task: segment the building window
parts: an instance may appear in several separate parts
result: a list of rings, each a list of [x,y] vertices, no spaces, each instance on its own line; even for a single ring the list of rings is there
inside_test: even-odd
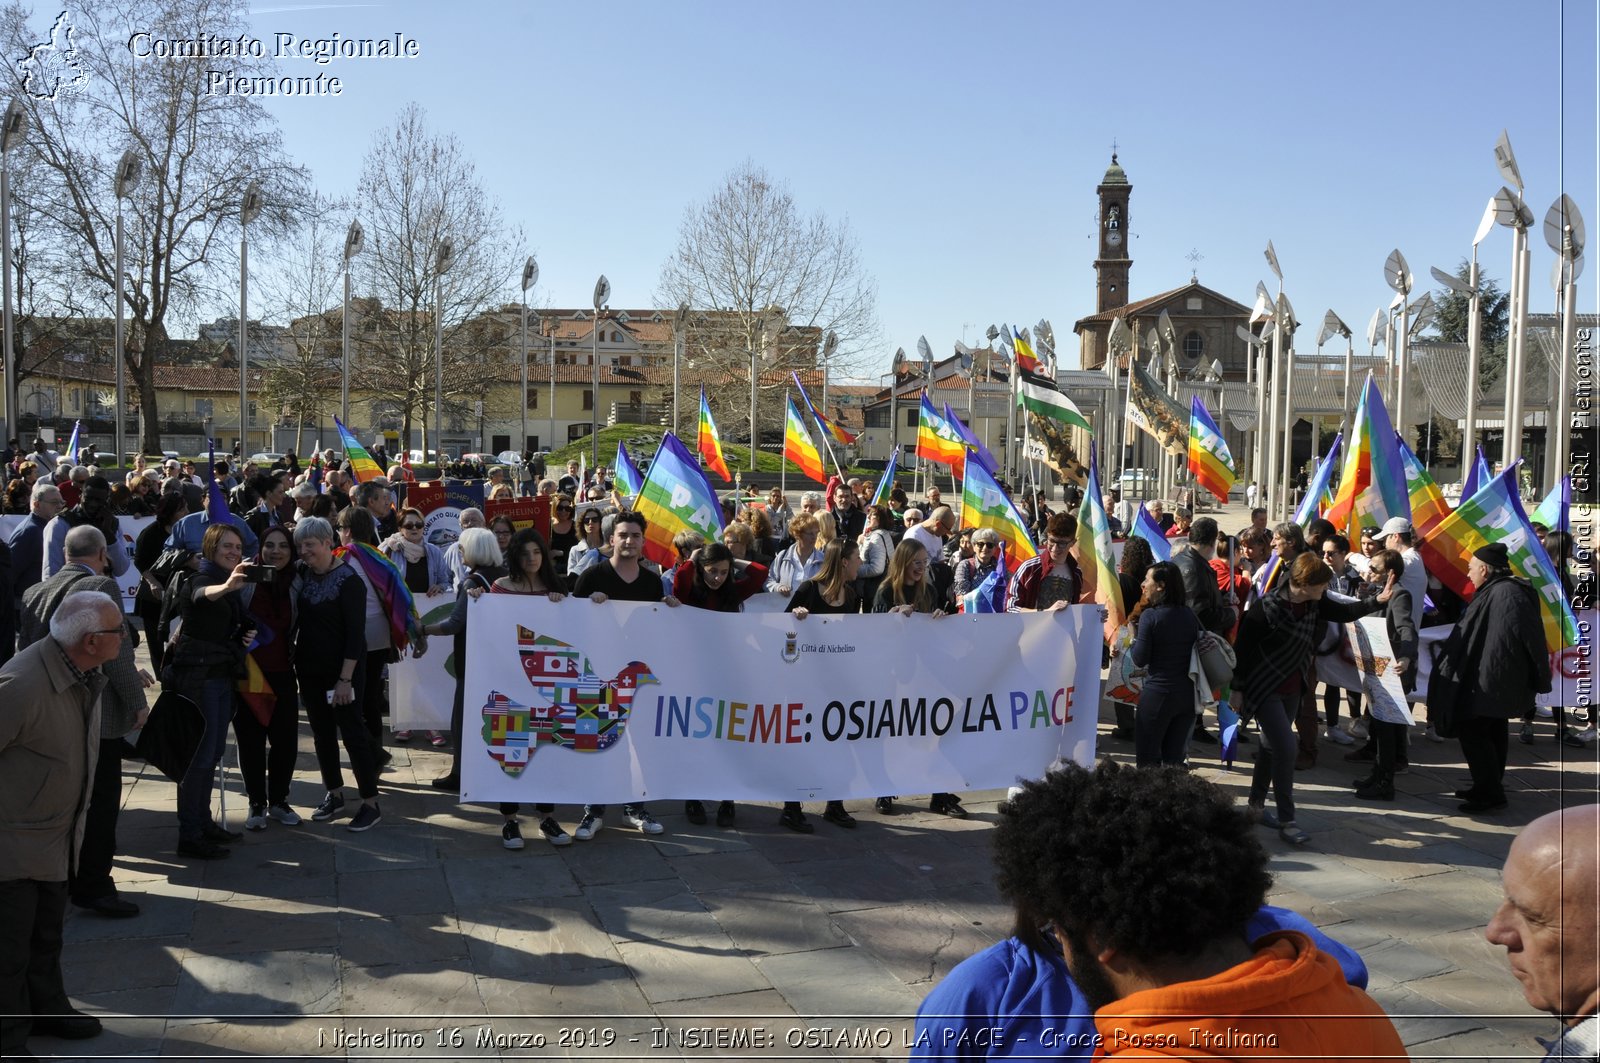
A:
[[[530,385],[527,391],[526,402],[527,408],[532,409],[539,409],[539,389],[535,386]]]
[[[918,427],[920,414],[920,407],[914,406],[906,411],[906,427],[910,428],[914,428]]]
[[[214,401],[210,399],[196,399],[194,405],[194,411],[197,418],[205,419],[213,416]]]
[[[1200,332],[1191,330],[1184,338],[1183,345],[1184,356],[1191,361],[1200,359],[1204,352],[1204,339]]]
[[[633,407],[638,407],[642,406],[642,391],[633,390],[629,392],[629,405]]]
[[[594,409],[594,394],[592,389],[584,389],[583,394],[582,409],[586,411]]]

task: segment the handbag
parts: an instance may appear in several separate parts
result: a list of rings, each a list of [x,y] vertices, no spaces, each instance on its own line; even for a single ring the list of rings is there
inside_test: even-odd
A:
[[[135,745],[138,754],[174,782],[181,781],[201,743],[205,725],[199,709],[192,700],[170,689],[163,692],[152,707]]]
[[[1212,690],[1222,690],[1232,684],[1236,662],[1236,657],[1233,647],[1221,636],[1213,632],[1201,632],[1196,644],[1196,652],[1206,678]]]
[[[1458,737],[1461,718],[1459,708],[1462,692],[1462,686],[1451,651],[1456,638],[1452,635],[1437,658],[1431,673],[1425,699],[1428,710],[1428,720],[1439,737],[1449,739]]]

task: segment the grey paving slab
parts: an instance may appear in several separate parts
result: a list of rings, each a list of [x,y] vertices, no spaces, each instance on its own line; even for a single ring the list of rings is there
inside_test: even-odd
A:
[[[339,876],[339,905],[348,910],[387,914],[408,914],[440,911],[449,908],[451,899],[446,878],[441,867],[434,865],[421,867],[397,867],[381,871],[347,872]]]
[[[1456,970],[1455,964],[1448,959],[1405,942],[1391,940],[1384,944],[1364,951],[1362,955],[1373,975],[1379,975],[1401,983],[1412,984],[1421,979],[1425,979]]]
[[[461,929],[474,971],[484,975],[506,978],[559,979],[567,972],[618,966],[622,962],[611,935],[604,930],[590,905],[580,898],[551,901],[533,911],[493,908],[473,911],[471,920],[463,922]]]
[[[723,930],[737,947],[752,955],[772,955],[836,947],[849,943],[849,939],[824,909],[792,890],[755,885],[741,888],[702,892],[699,897]]]
[[[973,927],[953,915],[950,909],[939,901],[926,901],[839,913],[834,917],[853,941],[866,950],[905,984],[925,991],[963,959],[993,944],[1001,935]]]
[[[506,904],[550,897],[570,897],[580,895],[581,889],[565,861],[546,854],[531,858],[502,849],[494,854],[471,859],[450,859],[442,863],[452,903],[465,913],[481,906]]]
[[[692,890],[700,892],[727,889],[758,883],[767,883],[790,880],[793,868],[776,866],[762,854],[746,849],[739,850],[673,855],[666,858],[675,875]]]
[[[424,1028],[436,1017],[486,1014],[473,973],[454,965],[405,963],[370,967],[359,967],[342,963],[339,1010],[345,1016],[382,1017],[391,1025],[407,1030]]]
[[[1322,901],[1344,902],[1392,890],[1394,886],[1389,880],[1351,867],[1334,855],[1317,852],[1310,847],[1290,847],[1272,834],[1267,844],[1275,856],[1272,862],[1272,871],[1279,886],[1295,889]]]
[[[332,948],[320,950],[285,950],[215,956],[190,951],[183,959],[183,969],[173,1003],[174,1014],[187,1016],[276,1015],[296,1015],[334,1010],[339,1000],[337,955]]]
[[[802,1015],[814,1016],[910,1014],[923,994],[887,976],[888,968],[863,947],[850,947],[756,958],[755,964],[791,1006]]]
[[[488,1015],[599,1016],[650,1013],[651,1008],[628,966],[618,965],[575,969],[535,980],[480,974],[476,976],[479,994]]]
[[[653,1004],[707,996],[719,996],[772,987],[761,969],[747,959],[727,937],[708,934],[700,937],[695,945],[633,941],[620,942],[617,948],[646,998]]]
[[[701,900],[675,878],[602,886],[591,889],[587,895],[603,927],[617,942],[693,942],[703,935],[718,941],[725,940],[725,936]]]
[[[621,808],[607,810],[607,827],[588,842],[576,842],[560,850],[560,857],[576,881],[585,886],[674,878],[673,870],[651,838],[628,827],[613,830],[613,823],[621,823]]]
[[[310,950],[337,947],[339,934],[337,907],[306,901],[252,899],[249,903],[220,902],[199,905],[190,941],[191,951],[208,955],[226,955],[258,952],[266,948]]]
[[[338,921],[340,959],[353,966],[370,967],[404,963],[429,963],[454,966],[468,955],[468,943],[453,914],[429,913],[409,913],[381,916],[343,910]]]
[[[115,938],[66,944],[63,949],[62,964],[79,973],[72,983],[76,994],[90,995],[177,985],[183,953],[188,946],[186,937],[176,936],[164,938]]]

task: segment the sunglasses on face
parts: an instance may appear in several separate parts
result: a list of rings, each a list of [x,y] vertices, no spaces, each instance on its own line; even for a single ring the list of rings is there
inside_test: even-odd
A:
[[[401,525],[402,528],[406,530],[420,530],[425,526],[421,523],[413,522],[408,522]]]

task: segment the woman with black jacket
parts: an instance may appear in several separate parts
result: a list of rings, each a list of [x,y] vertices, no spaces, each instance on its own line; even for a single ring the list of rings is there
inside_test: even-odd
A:
[[[136,596],[136,608],[143,625],[153,670],[157,675],[162,671],[164,646],[158,635],[165,588],[154,575],[155,566],[174,524],[188,513],[185,498],[180,492],[161,496],[155,520],[141,531],[135,543],[134,567],[142,574]]]
[[[1195,647],[1202,630],[1199,621],[1187,604],[1182,575],[1174,563],[1162,562],[1148,566],[1141,587],[1141,597],[1130,618],[1138,633],[1129,651],[1134,665],[1148,669],[1136,712],[1136,760],[1139,767],[1183,764],[1195,716],[1195,688],[1189,673]]]
[[[1256,757],[1249,801],[1251,812],[1291,844],[1304,844],[1310,836],[1296,825],[1293,796],[1295,741],[1292,725],[1306,687],[1319,633],[1324,622],[1344,623],[1379,611],[1392,597],[1395,581],[1391,578],[1375,600],[1345,603],[1324,598],[1333,574],[1321,558],[1307,551],[1295,557],[1286,579],[1280,579],[1245,615],[1239,635],[1233,689],[1243,696],[1244,711],[1260,723],[1263,744]],[[1269,787],[1276,792],[1276,814],[1264,808]]]

